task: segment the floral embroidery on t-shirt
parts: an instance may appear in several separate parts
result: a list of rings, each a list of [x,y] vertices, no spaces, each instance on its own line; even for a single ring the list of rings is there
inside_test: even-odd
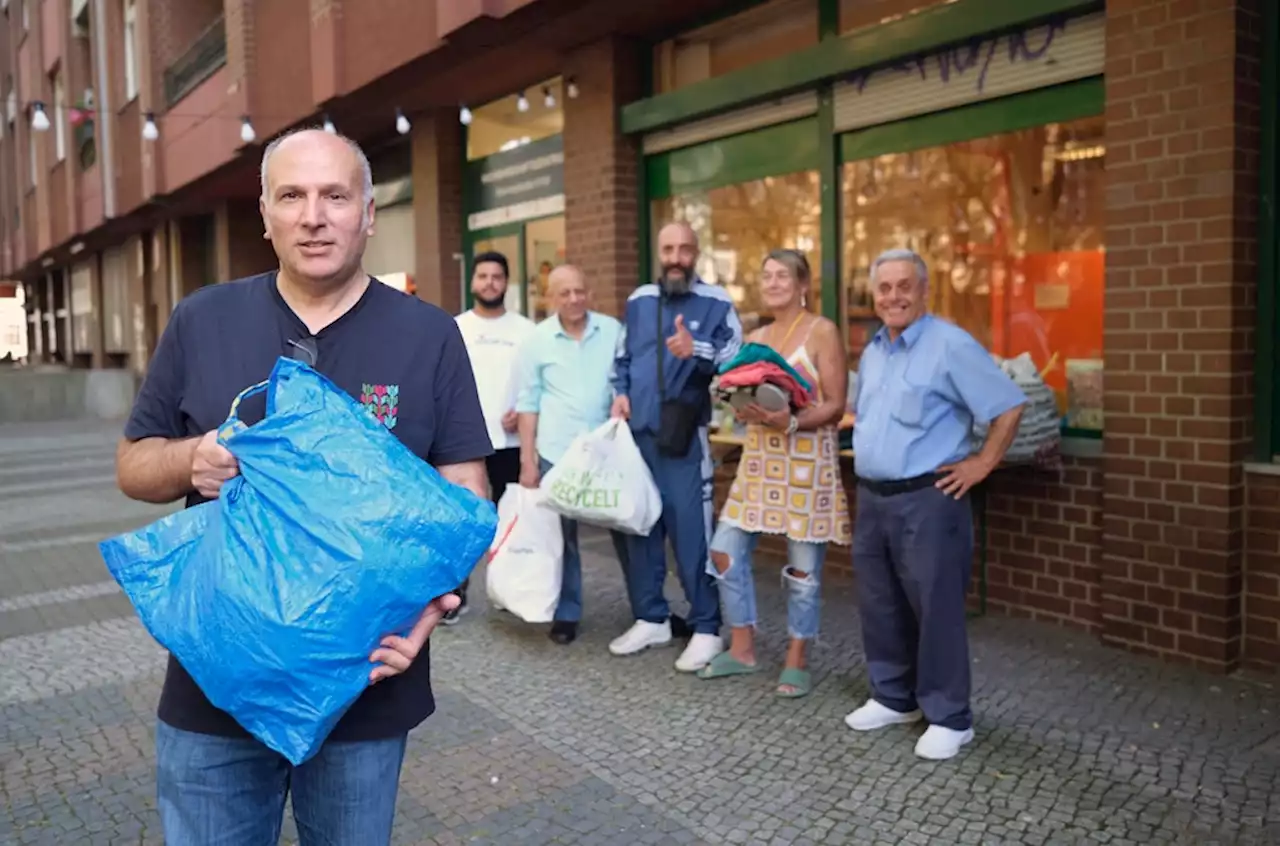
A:
[[[394,429],[397,421],[399,385],[384,385],[363,383],[360,401],[364,408],[377,420],[389,429]]]

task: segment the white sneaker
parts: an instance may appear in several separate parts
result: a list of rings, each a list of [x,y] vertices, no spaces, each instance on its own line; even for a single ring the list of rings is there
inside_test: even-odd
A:
[[[632,655],[652,647],[665,646],[671,643],[672,639],[671,629],[669,620],[659,624],[641,620],[635,622],[631,628],[610,643],[609,649],[612,654],[619,656]]]
[[[920,738],[915,747],[915,754],[919,757],[930,760],[939,761],[950,759],[958,753],[963,746],[971,742],[975,738],[972,728],[963,731],[950,729],[932,724]]]
[[[721,636],[708,634],[694,634],[689,643],[675,663],[676,669],[681,672],[691,673],[700,670],[719,654],[724,651],[724,643]]]
[[[894,725],[909,724],[919,721],[922,717],[922,713],[919,709],[904,713],[893,710],[873,699],[869,699],[864,705],[847,715],[845,719],[846,724],[849,728],[859,731],[870,731]]]

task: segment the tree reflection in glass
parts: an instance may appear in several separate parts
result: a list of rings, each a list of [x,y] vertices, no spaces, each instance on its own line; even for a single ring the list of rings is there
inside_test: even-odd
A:
[[[849,163],[843,167],[842,266],[844,305],[852,352],[860,346],[854,336],[875,325],[868,272],[875,255],[888,248],[907,247],[918,251],[930,266],[930,310],[960,325],[992,351],[1006,358],[1029,352],[1068,411],[1068,373],[1074,370],[1090,383],[1097,380],[1102,356],[1104,180],[1103,122],[1100,117],[1038,127],[943,146],[885,155]],[[1082,425],[1100,425],[1100,414],[1080,408]]]

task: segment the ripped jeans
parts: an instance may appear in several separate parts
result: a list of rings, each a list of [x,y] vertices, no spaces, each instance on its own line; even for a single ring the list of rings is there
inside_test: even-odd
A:
[[[708,563],[708,572],[717,579],[722,602],[725,623],[731,627],[755,627],[757,620],[756,596],[752,568],[752,557],[760,535],[722,522],[717,527],[710,547],[711,559]],[[807,640],[815,638],[819,631],[821,575],[827,544],[788,540],[788,561],[780,576],[788,592],[788,631],[791,638]],[[715,564],[719,553],[729,557],[729,567],[723,574]]]

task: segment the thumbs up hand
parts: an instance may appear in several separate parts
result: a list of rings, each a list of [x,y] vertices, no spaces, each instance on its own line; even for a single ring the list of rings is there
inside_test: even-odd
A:
[[[685,328],[683,316],[678,314],[674,320],[675,333],[666,340],[667,349],[676,357],[680,359],[687,359],[693,355],[693,338],[689,331]]]

